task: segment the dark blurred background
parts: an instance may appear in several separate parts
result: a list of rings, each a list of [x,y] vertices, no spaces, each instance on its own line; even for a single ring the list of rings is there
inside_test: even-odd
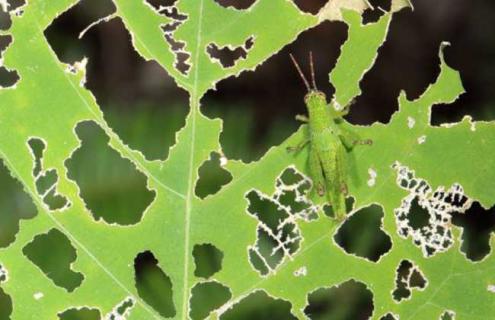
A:
[[[435,80],[439,70],[439,47],[442,40],[452,43],[445,51],[445,59],[450,66],[460,71],[466,92],[451,106],[433,106],[431,125],[460,121],[466,114],[477,120],[495,120],[495,2],[488,0],[413,0],[414,11],[407,9],[395,14],[386,43],[380,49],[376,64],[364,77],[361,83],[362,91],[346,120],[355,124],[386,123],[398,108],[397,99],[401,90],[405,90],[409,99],[417,98]],[[109,124],[129,146],[142,152],[148,160],[166,159],[169,147],[175,143],[175,134],[184,124],[189,109],[187,92],[177,87],[172,78],[155,62],[145,62],[135,51],[130,42],[130,36],[119,19],[96,25],[80,40],[77,35],[92,22],[113,12],[114,6],[110,0],[83,0],[56,19],[45,32],[48,41],[60,60],[69,64],[88,56],[87,87],[93,92]],[[294,120],[294,115],[306,113],[303,99],[305,90],[289,59],[289,53],[293,53],[300,62],[306,66],[308,52],[312,51],[315,58],[317,84],[330,97],[334,90],[328,82],[328,74],[334,66],[347,35],[347,26],[339,22],[326,22],[301,34],[297,40],[267,60],[253,72],[246,72],[237,78],[224,79],[217,86],[217,90],[208,92],[202,100],[202,110],[208,117],[224,119],[224,130],[220,139],[225,155],[230,158],[251,161],[257,160],[272,146],[280,143],[296,130],[299,124]],[[311,312],[311,319],[367,319],[372,308],[368,293],[357,284],[342,286],[343,293],[316,291]],[[476,205],[466,217],[454,217],[454,223],[466,229],[463,248],[473,260],[479,260],[487,254],[487,240],[495,227],[495,223],[481,206]],[[284,304],[274,304],[261,295],[256,295],[240,311],[229,315],[227,319],[289,319]],[[148,279],[150,293],[159,301],[162,292],[153,285],[155,277],[163,277],[152,255],[149,260],[141,259],[136,271],[142,279]],[[204,173],[203,194],[213,193],[229,178],[218,178],[225,173],[213,167]],[[351,237],[345,241],[351,246],[357,242],[363,255],[374,256],[380,239],[362,241]],[[305,12],[316,13],[326,1],[320,0],[293,0]],[[122,193],[118,180],[108,178],[99,188]],[[247,7],[254,1],[230,0],[214,0],[221,4]],[[366,23],[374,21],[380,16],[380,10],[366,10],[362,17]],[[0,83],[6,86],[15,81],[10,71],[8,77],[0,69]],[[92,162],[92,166],[112,167],[112,163],[103,156]],[[390,8],[390,0],[375,0],[370,3],[385,9]],[[174,0],[149,0],[153,6],[174,4]],[[72,313],[63,319],[94,319]],[[8,17],[2,15],[0,28],[9,28]],[[87,165],[75,163],[75,170],[91,170]],[[214,264],[219,262],[206,254],[202,257]],[[0,216],[13,213],[0,208]],[[131,196],[134,192],[131,186],[124,190]],[[9,41],[5,37],[1,37],[2,44]],[[273,313],[278,306],[280,313]],[[17,215],[23,216],[21,209]]]

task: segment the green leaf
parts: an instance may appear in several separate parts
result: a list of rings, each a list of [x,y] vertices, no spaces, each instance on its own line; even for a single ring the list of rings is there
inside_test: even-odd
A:
[[[194,306],[194,317],[218,308],[211,317],[227,318],[246,307],[246,301],[262,301],[282,317],[303,319],[308,296],[353,280],[373,294],[373,318],[377,319],[389,312],[400,315],[400,319],[436,319],[447,310],[453,310],[459,319],[484,319],[495,312],[495,297],[489,286],[495,284],[493,253],[475,264],[461,252],[461,230],[447,222],[442,225],[452,232],[449,244],[431,253],[425,247],[431,240],[400,229],[400,214],[409,211],[413,197],[418,197],[428,209],[446,215],[467,210],[472,201],[478,201],[487,209],[495,204],[495,171],[489,161],[495,149],[494,123],[465,120],[452,126],[433,127],[429,124],[432,105],[452,103],[463,91],[460,75],[441,60],[441,71],[435,83],[416,101],[408,101],[403,93],[399,98],[400,109],[388,123],[365,127],[346,125],[361,136],[373,139],[373,145],[360,147],[348,154],[351,176],[349,190],[355,201],[353,214],[374,204],[383,208],[381,234],[392,242],[392,248],[375,262],[345,251],[333,238],[341,224],[323,215],[322,200],[309,197],[310,182],[306,168],[307,151],[293,157],[285,149],[301,140],[306,129],[305,125],[281,145],[271,149],[258,161],[250,164],[221,158],[222,167],[230,172],[232,180],[215,194],[202,199],[194,195],[201,168],[213,152],[221,153],[219,138],[223,123],[201,115],[201,97],[221,80],[255,68],[295,39],[302,32],[326,19],[343,19],[349,26],[348,40],[330,77],[338,102],[344,104],[360,94],[359,82],[376,58],[378,49],[385,39],[393,13],[387,13],[377,22],[363,27],[359,15],[365,7],[362,1],[330,1],[317,16],[301,13],[290,0],[258,0],[246,11],[223,7],[211,0],[178,0],[175,5],[179,13],[187,16],[172,34],[174,40],[183,43],[189,69],[183,72],[176,67],[177,55],[165,39],[161,26],[174,20],[159,13],[143,1],[114,0],[117,10],[112,19],[121,19],[131,34],[135,48],[145,59],[157,61],[190,96],[190,113],[166,161],[147,161],[143,155],[124,144],[105,121],[93,94],[84,87],[84,64],[77,65],[73,74],[58,60],[42,33],[56,17],[76,3],[68,0],[30,1],[19,16],[12,13],[14,23],[9,31],[15,40],[4,54],[4,65],[19,72],[20,79],[14,88],[0,90],[0,156],[13,177],[19,181],[36,206],[38,214],[22,221],[14,243],[0,250],[0,268],[1,297],[6,293],[13,301],[12,319],[52,319],[78,308],[106,316],[124,314],[129,319],[162,319],[162,315],[186,320],[191,313],[191,293],[210,295],[199,291],[203,282],[224,290],[204,306]],[[94,220],[98,215],[83,186],[96,184],[90,175],[73,178],[70,172],[71,161],[86,149],[84,139],[77,134],[78,124],[86,122],[104,137],[101,152],[90,150],[85,165],[98,169],[101,153],[109,152],[126,163],[126,168],[135,172],[121,177],[116,199],[125,191],[126,178],[145,177],[140,190],[147,195],[146,209],[124,223],[104,219]],[[32,260],[26,254],[35,239],[50,232],[63,235],[77,255],[69,270],[83,276],[81,284],[69,292],[46,274],[48,269],[39,260],[39,254],[56,255],[48,246]],[[411,298],[397,303],[392,295],[396,285],[396,270],[406,259],[426,281],[424,288],[411,290]],[[59,210],[50,209],[37,188],[39,170],[56,172],[58,177],[51,185],[56,194],[69,201]],[[244,47],[247,55],[226,68],[210,57],[207,48],[213,44],[220,48],[225,46]],[[221,262],[203,278],[193,251],[209,244]],[[165,311],[158,307],[161,297],[148,297],[141,290],[158,290],[161,282],[171,294],[161,300],[167,307]],[[469,200],[462,206],[451,205],[446,198],[452,187]],[[428,193],[400,184],[414,178],[430,186]],[[40,159],[27,143],[32,139],[44,142],[45,148]],[[430,208],[435,201],[450,204],[449,210]],[[393,11],[404,7],[404,1],[393,1]],[[119,180],[109,167],[101,174]],[[142,276],[140,267],[151,269],[152,273]],[[73,251],[61,261],[73,261]],[[252,47],[245,44],[249,38],[253,39]]]

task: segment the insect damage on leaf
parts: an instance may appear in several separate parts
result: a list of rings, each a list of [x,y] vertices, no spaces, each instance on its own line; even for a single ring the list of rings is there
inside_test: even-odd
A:
[[[463,213],[471,206],[472,202],[464,193],[462,186],[455,184],[447,190],[443,187],[439,187],[434,191],[426,181],[415,177],[414,171],[396,162],[393,166],[397,173],[397,183],[399,187],[408,191],[409,193],[402,201],[401,206],[394,211],[396,219],[398,233],[401,237],[406,238],[411,237],[415,245],[422,249],[424,257],[429,257],[434,255],[439,252],[443,252],[448,250],[454,242],[451,227],[452,213]]]
[[[212,43],[207,46],[207,52],[212,60],[218,62],[225,68],[233,67],[239,59],[246,59],[248,53],[254,45],[254,37],[252,36],[246,40],[244,44],[240,46],[236,46],[228,45],[219,48],[217,44]]]
[[[244,10],[248,9],[253,5],[260,0],[214,0],[215,2],[223,7],[228,8],[234,8],[238,10]]]
[[[374,307],[373,304],[373,292],[363,283],[352,279],[335,286],[320,288],[309,293],[307,299],[307,304],[304,309],[304,313],[310,320],[340,318],[341,315],[343,319],[367,319],[372,315]],[[347,308],[342,310],[337,307],[343,304],[347,305]],[[344,315],[340,314],[344,312]]]
[[[300,230],[297,224],[297,220],[310,221],[315,220],[320,209],[307,198],[307,194],[311,186],[310,180],[293,167],[289,167],[275,180],[276,192],[270,197],[256,190],[252,190],[247,193],[246,198],[249,202],[248,213],[254,216],[258,221],[256,244],[249,247],[249,257],[252,264],[259,273],[264,276],[275,272],[277,268],[284,260],[289,259],[299,250],[302,239]]]
[[[135,298],[133,297],[127,297],[114,308],[111,312],[106,315],[104,319],[107,320],[126,320],[131,314],[131,312],[134,307],[136,303]]]
[[[10,315],[11,315],[13,310],[12,303],[12,299],[0,286],[0,319],[10,319]]]
[[[15,89],[16,85],[20,79],[20,77],[17,71],[9,67],[4,65],[4,54],[12,42],[12,37],[10,34],[6,34],[10,28],[12,24],[12,18],[22,15],[22,11],[21,6],[25,3],[18,3],[12,6],[9,2],[5,2],[0,9],[0,30],[4,30],[7,32],[0,34],[0,90],[6,88]]]
[[[151,7],[155,10],[155,12],[166,17],[170,20],[168,23],[161,24],[161,28],[166,41],[169,45],[172,52],[175,56],[175,68],[183,74],[188,76],[191,66],[190,61],[191,54],[186,50],[187,44],[185,41],[177,40],[174,35],[177,29],[188,19],[188,15],[180,12],[174,2],[166,1],[162,3],[154,1],[146,1],[146,3],[150,3]]]
[[[202,282],[198,283],[191,289],[190,302],[190,310],[189,315],[192,320],[198,320],[207,319],[211,312],[218,309],[230,300],[232,293],[228,287],[216,281],[211,281],[207,282]]]
[[[152,156],[127,142],[127,137],[110,121],[98,96],[98,106],[87,88],[79,85],[85,65],[73,66],[69,74],[53,54],[42,31],[75,3],[91,3],[83,1],[29,2],[24,18],[15,20],[15,38],[7,53],[6,64],[18,70],[23,79],[14,90],[0,90],[5,107],[1,109],[0,154],[13,174],[35,196],[47,188],[59,191],[72,204],[65,214],[42,213],[32,220],[22,221],[18,235],[19,243],[0,252],[11,273],[11,278],[0,287],[0,318],[10,318],[14,306],[14,320],[27,318],[31,314],[25,303],[39,298],[38,317],[50,319],[69,310],[88,310],[94,318],[98,309],[104,319],[144,319],[161,314],[178,318],[256,319],[267,312],[272,320],[304,318],[304,311],[311,313],[310,318],[325,317],[321,312],[337,313],[336,304],[344,305],[359,313],[349,318],[380,316],[390,310],[387,320],[399,318],[398,307],[383,286],[393,289],[393,280],[383,284],[377,275],[389,274],[399,260],[404,260],[403,245],[414,230],[428,230],[432,213],[426,209],[415,220],[405,212],[409,233],[401,238],[394,236],[394,248],[379,251],[380,255],[391,250],[397,262],[389,263],[390,253],[383,260],[343,244],[348,252],[377,262],[364,261],[344,252],[328,239],[334,222],[324,217],[316,219],[321,208],[308,201],[311,180],[295,169],[305,166],[300,157],[288,157],[280,147],[274,147],[263,157],[249,164],[230,160],[226,167],[233,177],[228,186],[203,199],[194,196],[197,186],[203,183],[198,172],[209,155],[219,149],[220,121],[203,118],[199,107],[203,94],[220,80],[254,68],[320,20],[337,17],[349,26],[349,44],[343,52],[335,68],[348,77],[331,77],[341,104],[345,105],[359,90],[359,80],[372,65],[378,48],[384,40],[391,14],[383,13],[376,23],[362,24],[363,0],[328,1],[318,18],[298,10],[293,1],[281,0],[244,1],[250,8],[237,10],[231,7],[241,2],[234,0],[141,0],[137,1],[113,0],[116,8],[113,22],[100,24],[112,27],[119,23],[129,31],[129,41],[143,59],[165,68],[179,85],[190,94],[190,113],[168,158],[159,152]],[[19,284],[26,280],[15,274],[27,267],[34,270],[33,285],[47,280],[19,250],[31,239],[52,227],[49,223],[60,223],[77,238],[72,249],[87,253],[76,260],[74,270],[83,272],[85,281],[71,294],[58,295],[56,303],[52,300],[59,287],[47,286],[33,291]],[[389,182],[387,156],[396,146],[377,147],[355,153],[362,184],[350,184],[357,205],[380,203],[384,210],[370,215],[366,229],[353,224],[362,214],[353,214],[339,231],[341,238],[371,231],[387,243],[389,233],[395,231],[393,205],[381,192],[387,189],[391,199],[398,200],[401,190]],[[424,107],[399,129],[389,125],[354,128],[380,142],[393,135],[402,144],[404,130],[410,132],[421,128]],[[491,254],[475,265],[454,251],[452,257],[460,272],[479,275],[491,261]],[[447,305],[442,298],[459,289],[459,282],[452,279],[431,298],[431,304],[419,305],[421,310]],[[409,202],[410,207],[422,207],[439,199],[458,209],[447,199],[430,191]],[[32,137],[49,151],[32,158],[24,145]],[[413,143],[421,133],[429,140],[420,147],[429,148],[438,135],[428,129],[414,136]],[[445,141],[463,142],[455,134],[456,128],[438,128],[445,131]],[[101,139],[93,139],[80,133],[86,122]],[[411,271],[409,287],[415,287],[415,281],[426,280],[425,275]],[[459,177],[474,200],[482,192],[464,183],[465,178]],[[274,176],[291,164],[295,164],[276,178],[275,193],[270,195]],[[400,303],[400,315],[409,313],[412,303]],[[365,302],[340,299],[357,292]],[[444,255],[433,256],[420,265],[436,264]],[[432,287],[439,276],[425,268]],[[54,180],[31,181],[33,173]],[[118,206],[117,210],[99,200],[98,195]],[[1,298],[8,294],[16,299],[6,305]],[[102,304],[87,302],[87,291]],[[462,305],[454,301],[447,307],[461,311]],[[396,10],[398,3],[407,1],[391,0],[390,11]],[[476,124],[476,135],[488,128],[483,124]],[[99,22],[83,33],[88,36],[99,27]],[[491,295],[486,282],[476,287]],[[104,162],[103,153],[120,164]],[[248,216],[244,207],[243,195],[248,201]],[[418,145],[414,142],[410,154],[415,155]],[[66,165],[69,182],[62,177]],[[356,13],[339,8],[359,8]],[[7,224],[18,225],[17,219],[8,220]],[[223,229],[244,231],[227,234]],[[445,310],[436,308],[435,318]],[[447,85],[438,91],[451,92]],[[158,285],[168,293],[155,290]],[[482,178],[483,188],[490,185]],[[229,9],[217,3],[231,4]],[[214,261],[208,267],[204,260]],[[124,247],[122,239],[130,239]],[[137,188],[124,189],[132,184]]]
[[[3,210],[1,217],[0,230],[0,248],[5,248],[14,242],[17,234],[20,228],[20,224],[21,220],[26,220],[33,219],[37,214],[37,209],[33,201],[27,193],[23,190],[23,186],[20,182],[13,178],[5,165],[3,160],[0,160],[0,200],[2,204]]]
[[[163,317],[174,317],[176,314],[176,310],[173,298],[173,291],[171,279],[161,268],[158,261],[150,250],[138,254],[134,260],[135,280],[135,286],[140,297]]]
[[[8,271],[0,262],[0,283],[9,281],[8,280]]]
[[[291,303],[287,301],[270,296],[264,291],[258,290],[243,298],[238,302],[232,305],[225,305],[229,308],[225,310],[220,310],[221,315],[219,319],[224,320],[251,319],[257,319],[260,315],[269,314],[271,319],[278,320],[294,320],[298,319],[291,313]]]
[[[44,32],[46,39],[61,62],[67,64],[67,72],[83,75],[81,86],[90,90],[98,103],[106,122],[125,144],[131,148],[140,151],[149,160],[166,160],[169,149],[175,142],[176,132],[185,125],[185,118],[189,110],[187,92],[177,87],[172,77],[154,60],[146,60],[136,50],[132,43],[132,34],[126,27],[123,21],[115,16],[116,8],[110,0],[96,2],[88,1],[79,2],[56,18]],[[111,34],[112,46],[98,40]]]
[[[456,317],[456,313],[450,310],[447,310],[443,312],[439,318],[439,320],[455,320]]]
[[[210,155],[210,159],[206,161],[200,166],[198,171],[199,177],[195,187],[195,194],[202,199],[217,193],[224,186],[229,183],[232,179],[232,175],[228,171],[224,169],[222,163],[222,159],[225,159],[219,154],[214,152]]]
[[[101,318],[101,314],[99,310],[97,309],[90,308],[86,307],[83,307],[79,308],[72,308],[64,311],[58,314],[58,316],[59,320],[73,320],[77,319],[92,320],[100,320]]]
[[[194,276],[202,278],[207,279],[211,277],[216,273],[220,271],[222,267],[223,252],[213,245],[211,244],[196,244],[193,249],[193,255],[196,268],[195,267]]]
[[[65,196],[60,194],[57,189],[58,187],[58,173],[54,168],[48,169],[43,169],[43,155],[46,148],[46,144],[41,138],[31,138],[28,143],[31,153],[34,159],[33,176],[35,180],[36,189],[39,195],[48,209],[52,211],[59,210],[64,210],[70,207],[71,204]]]
[[[414,265],[411,261],[407,260],[402,260],[399,265],[396,271],[395,288],[392,294],[395,301],[400,302],[405,299],[410,299],[412,294],[412,289],[424,290],[428,284],[427,280],[421,271],[418,266]]]
[[[390,313],[388,313],[386,314],[379,319],[382,320],[399,320],[399,316],[395,315],[397,314]]]
[[[463,229],[461,239],[462,243],[461,248],[461,252],[465,253],[467,258],[473,261],[481,261],[489,255],[491,251],[490,239],[495,231],[495,206],[488,210],[484,209],[478,201],[476,201],[463,213],[456,212],[452,214],[452,224]]]
[[[65,289],[70,293],[80,286],[83,281],[84,277],[81,273],[72,270],[71,265],[77,258],[76,250],[66,235],[57,229],[52,229],[46,233],[35,236],[33,240],[24,247],[22,251],[27,258],[33,263],[40,268],[45,275],[52,280],[54,284]],[[49,252],[52,259],[48,260],[43,257]],[[57,260],[57,263],[52,262]]]
[[[349,216],[345,222],[340,226],[334,237],[335,242],[348,253],[376,262],[392,248],[392,242],[390,236],[382,229],[382,222],[384,215],[383,207],[379,205],[374,204],[357,210]]]
[[[109,146],[109,138],[101,128],[93,121],[80,122],[76,127],[75,131],[81,142],[81,146],[73,152],[70,158],[64,162],[68,170],[68,177],[79,185],[81,197],[96,220],[102,219],[108,224],[130,225],[138,223],[156,196],[156,192],[148,189],[146,176],[136,168],[135,164],[126,158],[122,157],[120,153]],[[101,197],[103,191],[105,196]]]

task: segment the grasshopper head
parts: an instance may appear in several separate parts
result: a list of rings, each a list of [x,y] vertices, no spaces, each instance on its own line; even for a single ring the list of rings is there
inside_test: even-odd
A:
[[[317,90],[310,90],[306,95],[304,99],[304,100],[309,112],[312,113],[312,111],[316,111],[318,109],[323,109],[326,107],[327,103],[326,95],[322,92]]]

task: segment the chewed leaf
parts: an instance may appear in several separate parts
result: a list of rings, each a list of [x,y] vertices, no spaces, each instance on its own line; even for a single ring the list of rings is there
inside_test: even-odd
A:
[[[283,60],[299,35],[316,31],[330,37],[339,34],[334,49],[315,54],[316,60],[326,60],[325,80],[317,84],[342,108],[362,93],[361,80],[373,66],[397,11],[408,5],[408,0],[392,0],[380,10],[375,1],[355,0],[315,1],[283,0],[120,0],[105,1],[71,0],[36,1],[0,0],[0,319],[21,320],[33,318],[71,320],[78,318],[119,320],[164,319],[317,319],[337,317],[385,319],[483,319],[495,313],[494,238],[495,170],[491,160],[495,155],[495,124],[466,119],[450,126],[430,126],[431,106],[453,103],[464,91],[459,73],[445,63],[441,45],[439,75],[418,99],[409,100],[404,93],[398,97],[399,109],[386,125],[356,126],[340,119],[342,127],[370,141],[369,146],[347,151],[348,183],[348,218],[337,222],[327,199],[318,196],[308,168],[308,147],[292,154],[286,149],[301,144],[308,133],[308,126],[294,127],[276,142],[254,141],[262,150],[245,158],[228,149],[221,137],[237,134],[229,147],[237,147],[248,134],[239,123],[248,120],[240,112],[233,122],[205,117],[201,109],[206,91],[217,89],[219,97],[225,94],[217,82],[263,66],[286,78],[288,70],[272,65],[274,54]],[[279,101],[263,94],[265,114],[278,114],[269,107]],[[282,105],[294,110],[305,105],[303,93],[297,103],[287,98]],[[263,74],[255,90],[267,88]],[[259,140],[272,139],[263,133],[251,135]],[[277,95],[286,95],[288,89],[276,86]],[[260,122],[258,127],[275,126],[275,122]],[[227,106],[239,112],[237,100]],[[481,223],[470,223],[471,216],[479,217]],[[111,66],[111,73],[104,75],[102,69]],[[145,109],[149,117],[137,117]]]

